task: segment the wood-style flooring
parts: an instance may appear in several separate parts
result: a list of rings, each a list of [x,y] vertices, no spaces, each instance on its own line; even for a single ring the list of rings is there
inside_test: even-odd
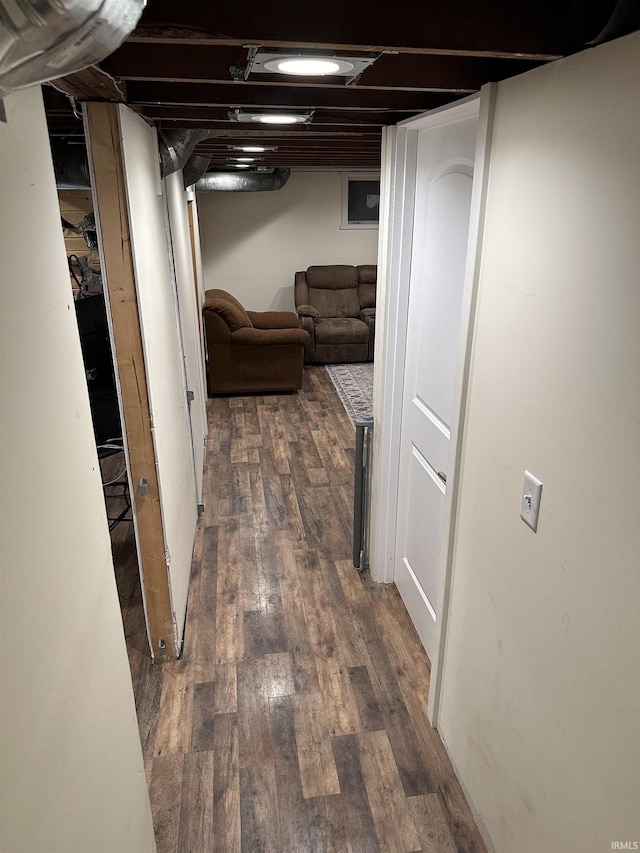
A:
[[[125,550],[119,585],[159,853],[224,851],[305,852],[473,853],[486,851],[442,744],[426,719],[429,663],[394,585],[377,585],[351,567],[351,543],[354,431],[324,368],[309,368],[300,393],[210,399],[204,503],[192,569],[183,659],[160,667],[149,662],[135,574],[135,555]]]

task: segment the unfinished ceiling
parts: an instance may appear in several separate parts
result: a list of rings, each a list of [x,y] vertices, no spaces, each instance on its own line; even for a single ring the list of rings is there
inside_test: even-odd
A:
[[[52,136],[80,142],[83,126],[68,96],[81,100],[121,100],[161,130],[189,128],[208,130],[208,138],[199,142],[194,152],[210,159],[210,169],[232,168],[240,153],[233,146],[254,145],[271,149],[256,154],[249,168],[378,169],[382,127],[477,92],[485,82],[500,80],[638,28],[638,0],[593,0],[588,4],[573,0],[440,0],[349,3],[327,0],[323,3],[295,3],[285,0],[209,3],[193,0],[150,0],[137,28],[122,46],[98,67],[56,81],[56,89],[46,86],[45,101]],[[305,77],[268,73],[250,57],[281,52],[347,55],[372,60],[361,73],[348,76]],[[307,115],[307,122],[280,127],[233,120],[237,112],[252,114],[286,110]]]

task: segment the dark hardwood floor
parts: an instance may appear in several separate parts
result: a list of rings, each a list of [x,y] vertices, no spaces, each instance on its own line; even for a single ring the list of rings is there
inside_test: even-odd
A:
[[[429,663],[394,585],[377,585],[350,565],[354,432],[324,368],[306,369],[304,389],[298,394],[210,399],[203,517],[199,526],[191,579],[183,659],[163,666],[149,664],[132,549],[118,574],[142,742],[159,852],[260,851],[279,853],[370,851],[441,853],[486,851],[440,740],[426,720]],[[121,548],[132,548],[123,529]]]

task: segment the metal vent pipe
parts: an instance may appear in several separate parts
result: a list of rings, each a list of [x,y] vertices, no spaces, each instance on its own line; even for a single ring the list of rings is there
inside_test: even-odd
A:
[[[183,168],[183,177],[185,189],[194,184],[206,173],[211,161],[210,157],[192,154]]]
[[[281,189],[289,178],[290,170],[281,168],[268,172],[254,172],[240,173],[223,171],[204,173],[210,162],[209,158],[193,154],[193,149],[203,139],[208,137],[209,130],[179,130],[161,133],[158,138],[161,164],[161,174],[163,178],[179,169],[184,169],[184,186],[194,185],[197,191],[220,191],[243,192],[272,191]],[[87,152],[84,145],[63,143],[57,143],[51,146],[57,187],[61,189],[91,189]]]
[[[249,172],[240,174],[235,172],[209,172],[197,181],[195,185],[195,190],[200,192],[217,191],[238,192],[279,191],[289,179],[290,169],[278,168],[271,173],[259,172]]]
[[[197,144],[209,136],[209,132],[205,130],[189,129],[180,129],[176,130],[160,130],[158,134],[158,141],[161,165],[161,176],[164,178],[185,166],[190,158]]]
[[[51,147],[57,189],[91,189],[90,175],[86,147],[80,144],[53,143]]]
[[[0,97],[4,97],[8,92],[59,78],[92,66],[112,53],[134,29],[147,0],[104,0],[89,2],[82,0],[0,0]]]

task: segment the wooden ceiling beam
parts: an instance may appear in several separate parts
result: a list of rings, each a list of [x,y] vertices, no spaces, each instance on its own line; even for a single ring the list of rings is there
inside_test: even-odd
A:
[[[477,91],[484,82],[499,80],[530,69],[541,63],[529,60],[508,60],[465,57],[401,54],[393,55],[385,54],[364,71],[357,85],[357,89],[400,89],[408,91],[463,92]],[[142,81],[230,83],[231,79],[230,67],[234,65],[242,67],[246,64],[247,50],[240,48],[217,47],[198,45],[166,44],[161,45],[127,42],[100,65],[110,74],[120,79]],[[335,77],[318,78],[252,73],[248,81],[254,85],[283,86],[309,88],[345,88],[345,78]]]
[[[153,0],[146,8],[131,41],[201,43],[229,45],[258,44],[265,46],[301,46],[328,49],[380,51],[386,49],[455,55],[496,56],[552,60],[577,48],[570,38],[569,27],[572,5],[570,0],[492,0],[480,4],[475,0],[431,0],[422,4],[411,0],[396,0],[391,8],[387,0],[370,0],[366,8],[358,4],[346,4],[340,0],[326,0],[321,10],[312,4],[293,4],[288,0],[246,0],[241,4],[205,4],[197,0],[183,0],[178,5],[172,0]]]
[[[290,86],[270,87],[259,86],[249,83],[237,85],[232,82],[226,84],[146,82],[130,81],[127,86],[128,102],[133,103],[158,103],[188,105],[201,105],[247,109],[336,109],[410,110],[421,111],[439,106],[451,100],[451,96],[442,93],[368,90],[362,90],[358,87],[342,87],[329,90],[319,88],[303,89]]]
[[[379,133],[379,128],[395,123],[423,111],[394,111],[390,112],[366,111],[353,112],[346,110],[340,111],[324,110],[315,112],[310,124],[289,125],[285,131],[278,126],[269,127],[255,122],[238,122],[230,119],[224,107],[187,107],[183,108],[178,105],[159,105],[145,104],[136,105],[140,112],[147,120],[153,121],[160,126],[169,125],[173,126],[198,127],[209,129],[229,130],[235,134],[260,135],[272,136],[279,133],[303,135],[312,133],[314,129],[327,131],[329,126],[339,127],[348,132],[370,131]]]
[[[60,92],[81,101],[85,100],[126,101],[126,87],[124,83],[116,80],[103,70],[95,66],[80,71],[58,79],[49,84]]]
[[[309,140],[304,144],[293,142],[279,142],[277,146],[266,146],[275,147],[278,151],[268,151],[261,153],[256,153],[256,157],[268,156],[285,151],[289,153],[302,154],[309,152],[320,152],[330,147],[332,151],[341,152],[376,153],[380,148],[380,139],[363,142],[357,139],[348,141],[332,139],[333,140],[313,141]],[[240,155],[240,152],[233,149],[241,147],[235,143],[224,140],[218,141],[213,145],[204,142],[199,144],[196,149],[197,153],[212,156],[222,155],[227,156],[233,156]]]

